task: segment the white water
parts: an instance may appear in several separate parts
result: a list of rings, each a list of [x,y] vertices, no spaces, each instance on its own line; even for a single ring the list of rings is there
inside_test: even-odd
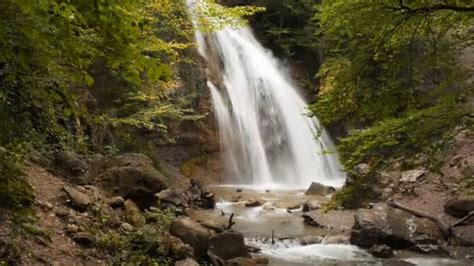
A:
[[[211,93],[219,129],[224,160],[233,183],[256,185],[271,187],[286,187],[290,188],[307,187],[314,181],[333,186],[342,186],[343,178],[333,144],[324,130],[321,135],[318,120],[307,116],[307,106],[289,77],[269,51],[263,48],[248,28],[235,29],[227,27],[222,30],[205,36],[198,32],[196,37],[201,54],[207,58],[210,64],[217,64],[222,77],[219,85],[208,82]]]
[[[330,244],[326,245],[320,244],[302,245],[298,242],[300,241],[288,240],[279,241],[273,245],[270,240],[254,238],[250,239],[245,240],[248,245],[261,247],[261,253],[271,259],[272,265],[338,265],[334,262],[351,262],[351,264],[355,264],[355,262],[364,262],[373,264],[374,261],[368,253],[355,246],[336,244]]]

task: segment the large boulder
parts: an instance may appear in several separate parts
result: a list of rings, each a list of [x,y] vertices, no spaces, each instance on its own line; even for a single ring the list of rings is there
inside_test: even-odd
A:
[[[468,196],[466,197],[462,197],[454,198],[448,201],[444,206],[444,208],[445,212],[451,215],[456,217],[461,218],[465,216],[469,213],[473,211],[474,211],[474,196]]]
[[[86,157],[70,151],[65,150],[61,151],[56,155],[54,163],[56,169],[73,183],[79,185],[84,185],[90,183],[91,180],[88,174],[90,167],[88,161]]]
[[[437,244],[443,237],[438,228],[434,223],[426,219],[418,218],[402,210],[392,208],[385,204],[380,203],[375,205],[372,209],[359,209],[355,216],[355,223],[351,232],[351,243],[364,248],[369,248],[375,245],[387,245],[395,249],[406,248],[418,244]]]
[[[107,157],[94,163],[90,174],[94,176],[96,184],[102,188],[110,196],[121,196],[127,199],[131,199],[142,209],[149,207],[157,200],[154,197],[155,194],[167,188],[166,179],[164,175],[154,168],[152,160],[143,154],[136,154],[130,153],[114,157]]]
[[[202,258],[207,255],[207,251],[209,247],[209,240],[212,236],[211,232],[201,225],[199,223],[195,222],[188,218],[177,218],[172,221],[169,230],[170,234],[180,239],[185,243],[189,245],[194,248],[194,255],[198,258]]]
[[[227,260],[239,257],[248,257],[249,255],[246,248],[243,235],[239,233],[231,231],[228,231],[221,233],[212,237],[209,242],[210,244],[209,250],[215,255],[224,260]]]
[[[325,196],[333,193],[336,191],[334,187],[328,186],[326,186],[320,183],[314,182],[312,182],[310,186],[305,193],[306,195],[310,195]]]
[[[453,233],[455,236],[456,241],[459,245],[466,246],[474,246],[474,225],[467,225],[463,226],[453,227]]]

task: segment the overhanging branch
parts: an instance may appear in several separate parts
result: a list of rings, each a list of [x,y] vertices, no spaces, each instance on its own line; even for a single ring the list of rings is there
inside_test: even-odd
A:
[[[433,5],[414,8],[413,8],[406,4],[403,0],[399,0],[399,4],[398,6],[394,6],[388,5],[382,2],[382,5],[394,11],[398,11],[402,13],[409,14],[413,14],[428,13],[436,11],[440,11],[444,10],[458,12],[474,12],[474,6],[461,6],[445,4],[439,4]]]

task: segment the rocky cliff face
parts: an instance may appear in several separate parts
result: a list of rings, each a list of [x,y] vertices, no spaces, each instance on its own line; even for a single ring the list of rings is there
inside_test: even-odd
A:
[[[217,83],[216,77],[220,77],[218,65],[213,65],[207,62],[199,53],[196,49],[190,49],[186,54],[189,60],[178,65],[175,70],[179,81],[179,87],[176,93],[177,98],[182,95],[191,95],[190,107],[194,110],[196,114],[201,115],[201,119],[194,121],[184,121],[178,122],[170,126],[170,132],[174,136],[176,143],[170,145],[160,146],[155,149],[155,156],[161,160],[160,166],[166,168],[169,166],[177,168],[185,175],[190,178],[195,178],[208,183],[212,183],[217,182],[222,172],[222,167],[220,156],[219,138],[209,89],[207,85],[207,79]]]

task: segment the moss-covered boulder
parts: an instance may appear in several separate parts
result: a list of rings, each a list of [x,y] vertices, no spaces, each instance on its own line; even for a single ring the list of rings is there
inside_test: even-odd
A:
[[[154,168],[153,161],[148,157],[142,154],[129,153],[113,157],[106,157],[99,160],[93,164],[91,171],[91,175],[93,175],[96,184],[103,189],[108,196],[120,196],[126,199],[131,199],[142,209],[152,206],[155,202],[155,194],[167,188],[166,178],[161,172]]]

